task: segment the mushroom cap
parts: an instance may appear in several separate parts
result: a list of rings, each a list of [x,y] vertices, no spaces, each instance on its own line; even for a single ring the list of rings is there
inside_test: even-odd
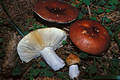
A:
[[[33,31],[28,34],[18,43],[17,50],[21,60],[27,62],[28,62],[34,58],[38,57],[39,55],[40,57],[40,51],[44,49],[46,47],[51,47],[55,50],[60,47],[60,44],[61,46],[63,40],[65,40],[67,36],[66,37],[66,33],[62,30],[57,28],[41,28],[43,29],[38,29],[34,31]]]
[[[102,25],[95,21],[89,20],[79,20],[77,21],[71,25],[70,30],[70,38],[75,45],[81,50],[88,53],[93,55],[97,55],[106,50],[108,46],[110,41],[110,37],[107,31]]]
[[[54,0],[40,0],[35,6],[33,10],[35,13],[43,19],[47,21],[59,23],[67,23],[71,22],[77,18],[79,10],[78,12],[78,9],[69,4],[62,1],[56,0],[58,1]]]
[[[71,65],[75,64],[80,63],[80,58],[74,54],[71,53],[66,59],[66,63],[69,65]]]

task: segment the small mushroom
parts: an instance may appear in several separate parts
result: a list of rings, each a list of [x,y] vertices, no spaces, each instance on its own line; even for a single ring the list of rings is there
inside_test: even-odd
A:
[[[95,21],[89,20],[79,20],[77,21],[71,25],[70,30],[70,38],[75,45],[81,50],[90,54],[94,55],[98,55],[107,49],[109,45],[110,39],[110,37],[107,31],[102,25]]]
[[[69,66],[69,75],[71,79],[77,78],[75,79],[77,79],[80,73],[77,63],[78,65],[80,62],[80,58],[74,54],[70,54],[66,59],[66,62]]]
[[[38,16],[45,20],[50,22],[63,23],[69,23],[73,21],[77,18],[79,12],[78,9],[67,3],[63,1],[57,0],[40,0],[35,6],[33,10]]]
[[[44,29],[39,29],[31,32],[24,37],[19,43],[17,47],[17,49],[19,56],[22,61],[26,62],[26,63],[35,58],[41,55],[47,63],[54,71],[58,70],[63,67],[65,66],[65,64],[63,60],[59,57],[57,55],[55,52],[55,50],[61,46],[62,41],[66,39],[66,37],[67,37],[65,32],[60,29],[56,28],[42,28]]]

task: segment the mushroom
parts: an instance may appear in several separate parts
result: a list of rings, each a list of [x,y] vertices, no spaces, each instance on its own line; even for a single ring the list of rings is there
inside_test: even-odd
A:
[[[110,37],[107,31],[102,25],[95,21],[89,20],[79,20],[77,21],[71,25],[70,30],[70,38],[75,45],[81,50],[90,54],[94,55],[98,55],[107,49],[109,45],[110,39]]]
[[[70,65],[69,68],[69,75],[71,79],[77,78],[75,79],[77,79],[80,73],[77,63],[78,65],[80,62],[80,58],[74,54],[70,54],[66,59],[67,64]]]
[[[77,18],[78,14],[79,10],[78,12],[78,9],[69,4],[64,2],[65,1],[56,0],[58,1],[54,0],[40,0],[35,6],[33,10],[38,16],[45,20],[50,22],[63,23],[69,23],[73,21]]]
[[[24,37],[18,44],[17,48],[18,54],[21,60],[27,63],[28,62],[35,58],[40,56],[41,55],[47,63],[54,71],[58,70],[63,67],[65,66],[65,64],[63,60],[59,57],[57,55],[55,52],[55,50],[61,46],[63,40],[66,40],[67,37],[65,32],[60,29],[56,28],[52,27],[54,28],[46,28],[38,29],[36,30],[31,32]]]

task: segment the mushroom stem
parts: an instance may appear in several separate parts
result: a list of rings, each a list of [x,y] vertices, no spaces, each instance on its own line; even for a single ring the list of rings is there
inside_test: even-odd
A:
[[[59,69],[64,67],[65,65],[64,61],[58,56],[57,55],[55,52],[52,47],[48,47],[44,48],[41,52],[41,54],[44,59],[51,68],[55,71],[59,70]]]
[[[70,66],[69,67],[69,75],[71,79],[77,78],[78,77],[80,72],[78,68],[78,65],[72,65]]]

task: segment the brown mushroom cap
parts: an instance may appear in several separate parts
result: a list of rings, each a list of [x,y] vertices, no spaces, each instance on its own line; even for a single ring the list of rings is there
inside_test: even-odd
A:
[[[70,37],[73,43],[81,50],[88,53],[93,55],[97,55],[106,50],[108,46],[110,41],[110,37],[107,31],[102,25],[95,21],[89,20],[79,20],[77,21],[71,25],[70,30]]]
[[[47,21],[59,23],[68,23],[76,19],[78,15],[78,9],[67,3],[61,1],[49,0],[40,0],[35,6],[33,10],[36,14],[37,14],[43,19]]]
[[[66,63],[69,65],[80,63],[80,58],[74,54],[70,54],[66,59]]]

